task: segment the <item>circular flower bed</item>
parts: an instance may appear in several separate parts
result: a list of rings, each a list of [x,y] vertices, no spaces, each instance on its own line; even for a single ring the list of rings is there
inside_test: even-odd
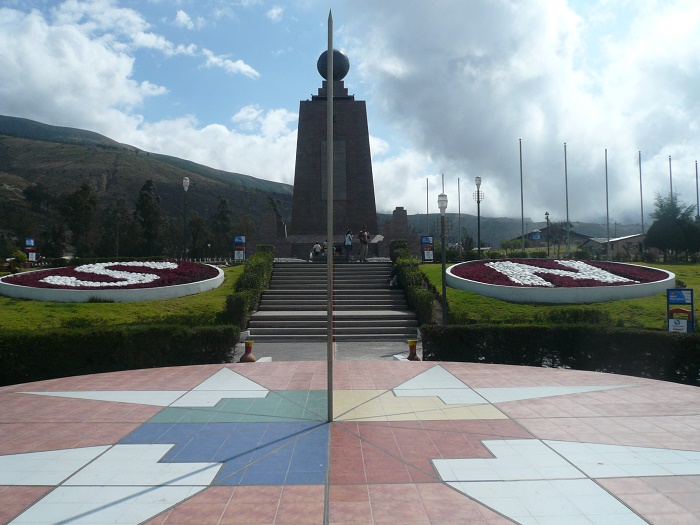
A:
[[[15,297],[47,301],[70,302],[85,302],[91,299],[96,299],[120,302],[127,302],[179,297],[209,290],[218,287],[223,281],[223,272],[218,268],[203,264],[182,261],[176,262],[134,261],[130,262],[99,263],[28,272],[0,278],[0,294]]]
[[[590,303],[655,295],[675,286],[675,275],[664,270],[629,264],[593,261],[563,260],[511,259],[505,260],[467,262],[450,267],[447,272],[446,282],[450,287],[472,291],[486,296],[513,302],[568,303]]]

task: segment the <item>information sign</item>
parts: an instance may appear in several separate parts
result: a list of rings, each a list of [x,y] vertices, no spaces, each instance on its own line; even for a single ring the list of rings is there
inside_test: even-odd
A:
[[[668,331],[678,333],[694,333],[694,304],[693,289],[667,289],[667,307]]]
[[[421,246],[422,262],[433,262],[434,258],[434,240],[433,236],[421,236]]]

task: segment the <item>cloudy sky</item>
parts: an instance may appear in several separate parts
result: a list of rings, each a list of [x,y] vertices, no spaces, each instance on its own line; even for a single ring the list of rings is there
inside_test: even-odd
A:
[[[328,10],[332,7],[335,26],[335,46],[348,54],[352,67],[344,82],[357,99],[367,101],[378,212],[404,206],[412,214],[426,211],[426,178],[430,211],[435,214],[442,172],[451,212],[457,212],[459,178],[462,213],[476,214],[473,196],[475,175],[483,178],[483,216],[521,216],[519,140],[522,144],[524,216],[538,222],[548,210],[553,220],[565,219],[564,142],[567,146],[569,209],[571,221],[606,222],[605,151],[607,147],[610,221],[640,222],[640,183],[637,153],[641,150],[644,212],[651,212],[656,191],[667,196],[670,189],[669,154],[672,158],[672,188],[686,204],[696,204],[696,159],[700,158],[700,3],[695,0],[296,0],[0,0],[0,114],[95,131],[146,150],[174,155],[217,168],[293,184],[298,103],[316,93],[322,81],[314,65],[326,46]]]

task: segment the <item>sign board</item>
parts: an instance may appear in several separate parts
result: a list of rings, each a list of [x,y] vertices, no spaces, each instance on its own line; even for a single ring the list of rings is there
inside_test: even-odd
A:
[[[32,262],[36,262],[36,252],[32,251],[31,251],[29,252],[28,253],[28,261]]]
[[[33,238],[25,238],[25,247],[33,247],[35,246],[35,242]]]
[[[246,236],[240,236],[238,235],[234,237],[234,262],[244,262],[246,259]]]
[[[433,236],[421,236],[421,246],[422,262],[433,262],[434,258],[434,240]]]
[[[694,304],[693,289],[667,289],[667,309],[668,331],[676,333],[694,333]]]

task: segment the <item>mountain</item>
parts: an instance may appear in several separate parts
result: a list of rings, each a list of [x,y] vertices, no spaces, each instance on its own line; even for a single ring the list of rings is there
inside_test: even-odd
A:
[[[216,209],[219,196],[226,197],[234,211],[234,219],[255,217],[260,206],[269,206],[268,197],[275,199],[283,216],[291,216],[292,186],[216,169],[171,156],[149,153],[89,131],[49,125],[21,118],[0,116],[0,215],[0,230],[17,230],[17,220],[41,222],[49,220],[50,215],[36,213],[24,197],[22,190],[39,183],[50,193],[56,196],[74,192],[86,181],[90,181],[97,192],[101,206],[109,206],[123,196],[132,207],[144,182],[149,179],[155,182],[162,208],[170,217],[179,217],[183,212],[183,177],[190,178],[188,210],[197,212],[206,217]]]

